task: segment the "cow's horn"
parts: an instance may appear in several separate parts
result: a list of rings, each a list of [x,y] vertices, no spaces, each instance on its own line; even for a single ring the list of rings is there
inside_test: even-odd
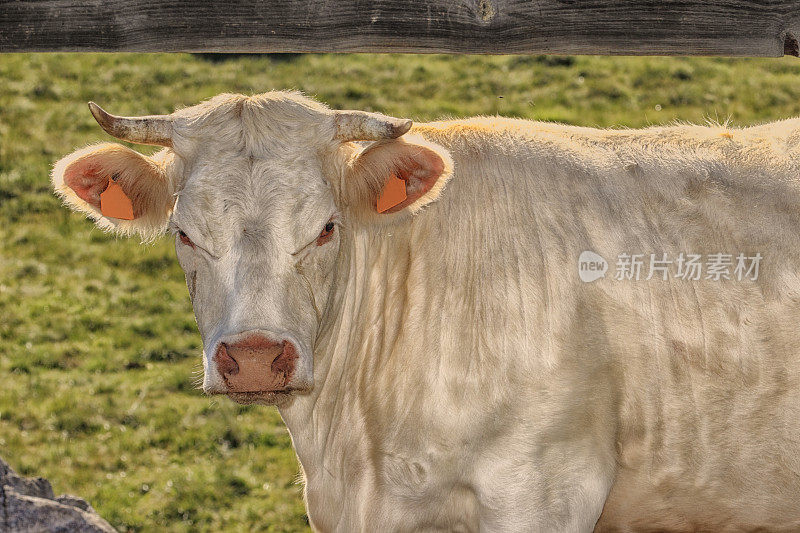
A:
[[[122,117],[109,114],[98,105],[93,102],[88,103],[91,112],[95,119],[106,132],[114,137],[134,143],[141,144],[164,146],[171,147],[173,131],[172,118],[168,115],[156,115],[137,117]]]
[[[336,128],[335,138],[341,142],[363,140],[376,140],[399,137],[409,131],[412,125],[412,120],[395,118],[377,113],[349,110],[336,112],[334,121]]]

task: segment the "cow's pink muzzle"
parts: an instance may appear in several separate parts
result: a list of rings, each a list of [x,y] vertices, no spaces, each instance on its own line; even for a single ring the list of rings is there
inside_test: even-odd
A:
[[[298,357],[294,344],[288,341],[276,342],[258,333],[232,343],[221,343],[213,357],[218,372],[226,384],[229,393],[257,392],[285,392],[289,387]]]

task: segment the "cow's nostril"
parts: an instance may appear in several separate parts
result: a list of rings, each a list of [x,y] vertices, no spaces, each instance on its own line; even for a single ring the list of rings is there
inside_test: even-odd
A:
[[[291,343],[284,341],[282,346],[282,350],[272,362],[271,365],[271,369],[273,373],[280,373],[285,375],[289,373],[294,369],[295,361],[297,357],[294,347]]]
[[[233,376],[239,373],[239,367],[236,361],[228,354],[227,347],[224,343],[220,345],[215,356],[215,361],[217,365],[218,372],[224,376]]]

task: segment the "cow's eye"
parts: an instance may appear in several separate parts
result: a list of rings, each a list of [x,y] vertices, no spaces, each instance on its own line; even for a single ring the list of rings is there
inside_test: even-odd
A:
[[[181,230],[178,233],[180,241],[184,244],[192,247],[193,248],[195,247],[194,243],[190,240],[186,233]]]
[[[319,246],[328,242],[331,238],[336,224],[332,221],[327,222],[322,231],[319,235],[317,239],[317,245]]]

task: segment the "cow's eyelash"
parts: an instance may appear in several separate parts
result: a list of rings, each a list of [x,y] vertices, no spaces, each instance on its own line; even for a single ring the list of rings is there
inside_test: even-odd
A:
[[[180,238],[183,244],[187,245],[196,250],[201,250],[211,258],[216,260],[220,259],[220,256],[215,255],[205,248],[197,244],[189,238],[187,234],[176,225],[170,224],[169,228],[170,233],[175,237]],[[186,241],[183,240],[185,239],[181,236],[185,236]]]
[[[195,245],[185,232],[181,231],[178,232],[178,237],[182,243],[189,246],[195,249]]]
[[[176,236],[182,231],[180,227],[177,226],[174,222],[170,222],[168,226],[168,230],[171,235]]]
[[[196,247],[194,243],[183,230],[176,225],[172,224],[168,227],[170,231],[173,236],[177,236],[184,244],[189,245],[193,248]]]
[[[320,234],[318,233],[316,237],[308,242],[290,255],[297,256],[303,252],[306,251],[314,245],[316,244],[319,238]],[[335,227],[330,231],[334,231],[337,227],[341,225],[340,220],[338,215],[334,215],[330,217],[323,227],[323,231],[328,224],[333,223]],[[298,260],[301,261],[305,258],[305,254]]]

